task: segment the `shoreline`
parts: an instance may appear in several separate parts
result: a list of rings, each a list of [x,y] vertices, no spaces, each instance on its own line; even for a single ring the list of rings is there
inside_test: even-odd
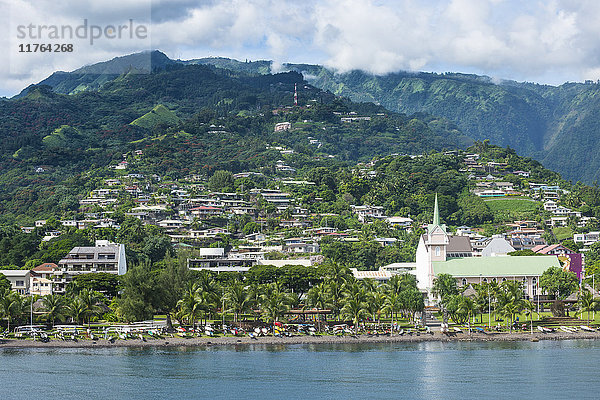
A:
[[[600,339],[600,332],[579,332],[569,333],[559,332],[546,334],[538,332],[532,334],[523,332],[507,333],[474,333],[469,336],[467,332],[448,337],[436,332],[432,334],[423,334],[419,336],[388,336],[360,335],[332,336],[326,335],[320,336],[303,336],[281,337],[266,336],[255,339],[248,337],[205,337],[191,338],[169,337],[162,339],[149,339],[145,341],[138,339],[118,340],[113,343],[103,339],[93,341],[89,340],[67,341],[55,340],[45,343],[38,341],[19,339],[0,339],[0,349],[39,348],[104,348],[117,347],[121,348],[190,347],[198,347],[250,345],[265,345],[270,346],[316,344],[338,344],[405,343],[440,342],[503,342],[586,339],[593,340]]]

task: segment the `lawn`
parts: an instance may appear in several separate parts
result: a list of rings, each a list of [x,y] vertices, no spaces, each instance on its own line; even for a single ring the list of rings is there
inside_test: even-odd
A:
[[[573,237],[573,231],[568,227],[555,227],[557,228],[553,228],[553,232],[557,240],[561,241],[567,239],[572,239]]]
[[[540,203],[527,198],[519,197],[512,198],[497,198],[485,199],[484,201],[496,217],[500,217],[507,220],[533,214],[538,208]]]

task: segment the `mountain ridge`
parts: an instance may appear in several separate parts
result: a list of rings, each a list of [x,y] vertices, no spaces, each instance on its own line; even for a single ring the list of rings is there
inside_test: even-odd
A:
[[[493,78],[473,74],[418,72],[397,72],[384,75],[375,75],[357,70],[339,73],[319,65],[283,63],[283,70],[302,73],[308,83],[321,89],[357,102],[371,102],[382,105],[391,111],[409,114],[423,112],[445,118],[453,122],[468,136],[476,140],[490,139],[494,143],[515,148],[522,154],[537,159],[549,168],[562,173],[565,178],[589,183],[600,179],[600,154],[590,154],[589,149],[600,145],[600,127],[594,116],[600,114],[600,85],[593,83],[567,83],[557,86],[507,80],[496,82]],[[134,67],[135,71],[147,72],[176,65],[204,65],[250,75],[266,75],[272,71],[272,62],[267,60],[241,61],[223,57],[211,57],[186,60],[171,60],[163,52],[155,51],[114,58],[105,62],[84,67],[69,73],[57,72],[39,83],[51,86],[55,92],[69,94],[98,89]],[[139,65],[148,62],[154,67],[145,70]]]

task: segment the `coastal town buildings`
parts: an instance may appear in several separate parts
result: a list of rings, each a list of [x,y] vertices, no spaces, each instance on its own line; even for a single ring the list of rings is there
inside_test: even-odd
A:
[[[524,292],[527,297],[532,298],[539,293],[539,280],[543,272],[550,267],[559,267],[560,263],[556,256],[513,256],[493,255],[490,248],[490,256],[473,258],[467,247],[463,247],[462,241],[457,241],[457,237],[448,233],[446,226],[440,223],[439,211],[436,197],[434,212],[433,223],[427,227],[427,231],[420,239],[416,254],[415,271],[419,289],[423,291],[430,303],[435,303],[433,288],[436,276],[443,274],[452,275],[457,281],[459,287],[467,287],[468,285],[494,281],[500,282],[508,280],[518,281],[522,283]],[[499,249],[509,249],[504,245],[498,245]]]

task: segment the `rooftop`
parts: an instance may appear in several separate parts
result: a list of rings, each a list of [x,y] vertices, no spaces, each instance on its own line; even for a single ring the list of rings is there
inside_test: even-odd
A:
[[[505,276],[539,276],[547,269],[554,266],[560,267],[559,259],[555,256],[500,256],[496,257],[473,257],[453,259],[446,261],[433,262],[434,275],[438,275],[443,273],[455,276],[474,277],[480,276],[484,277]]]

